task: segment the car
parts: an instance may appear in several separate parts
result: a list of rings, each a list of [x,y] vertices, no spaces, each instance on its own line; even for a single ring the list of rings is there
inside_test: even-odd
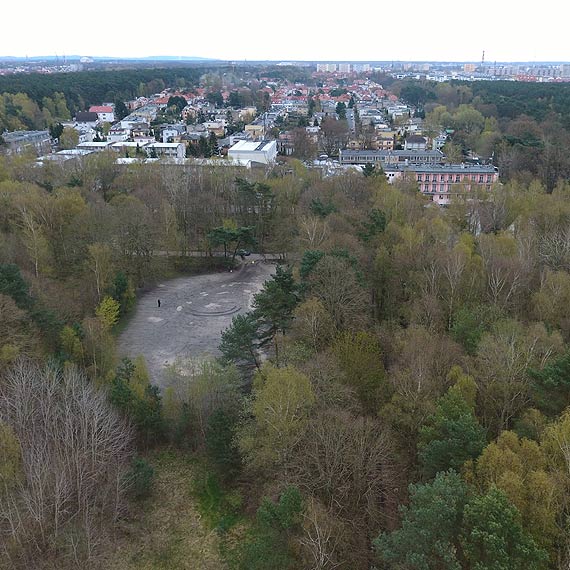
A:
[[[243,256],[247,256],[251,255],[251,252],[248,250],[242,249],[238,249],[236,253],[240,256],[243,257]]]

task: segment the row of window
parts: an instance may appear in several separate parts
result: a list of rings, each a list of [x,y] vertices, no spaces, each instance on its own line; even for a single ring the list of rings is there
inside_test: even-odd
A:
[[[448,192],[454,190],[453,185],[449,184],[431,184],[431,187],[429,184],[425,184],[420,187],[421,191],[425,193]],[[491,186],[489,184],[485,185],[486,190],[491,190]]]
[[[457,183],[462,181],[460,180],[470,180],[474,182],[484,183],[485,182],[492,182],[493,176],[492,174],[478,174],[465,175],[459,174],[455,174],[455,178],[453,181],[454,175],[452,174],[439,174],[439,180],[442,181],[456,182]],[[430,174],[423,175],[418,173],[417,178],[418,182],[430,182],[430,180],[437,181],[438,179],[438,175],[434,173],[432,179]]]

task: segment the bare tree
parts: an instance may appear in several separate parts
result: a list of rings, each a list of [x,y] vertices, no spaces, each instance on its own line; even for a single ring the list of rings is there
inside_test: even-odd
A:
[[[311,290],[316,298],[319,299],[330,315],[336,328],[340,330],[361,328],[367,321],[366,311],[368,302],[366,292],[358,282],[353,269],[348,261],[338,257],[327,255],[317,263],[310,277]]]
[[[390,436],[377,419],[356,417],[344,411],[332,409],[316,415],[307,427],[304,439],[290,463],[289,478],[312,497],[317,498],[322,506],[319,510],[308,509],[304,535],[302,542],[312,552],[314,569],[332,568],[343,558],[350,568],[369,568],[370,540],[380,527],[384,527],[390,515],[391,496],[394,488],[393,448]],[[343,542],[342,553],[338,552],[339,542]]]
[[[131,429],[111,406],[104,391],[96,389],[76,367],[68,367],[63,372],[53,365],[41,366],[27,360],[20,360],[7,372],[0,396],[0,420],[9,426],[18,440],[21,450],[21,475],[12,489],[0,496],[0,532],[5,538],[0,549],[0,559],[14,568],[41,568],[44,560],[58,551],[85,567],[95,555],[101,542],[124,509],[124,493],[128,484],[126,472],[132,448],[133,434]]]

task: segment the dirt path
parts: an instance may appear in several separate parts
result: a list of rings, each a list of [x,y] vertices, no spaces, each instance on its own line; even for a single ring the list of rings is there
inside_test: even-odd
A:
[[[275,270],[275,266],[257,259],[248,258],[236,271],[178,278],[159,284],[157,288],[144,295],[138,300],[135,314],[118,339],[119,354],[133,358],[139,355],[144,355],[151,377],[151,381],[162,389],[166,387],[163,375],[164,367],[174,362],[177,357],[217,355],[221,332],[230,325],[234,315],[249,310],[253,297]]]

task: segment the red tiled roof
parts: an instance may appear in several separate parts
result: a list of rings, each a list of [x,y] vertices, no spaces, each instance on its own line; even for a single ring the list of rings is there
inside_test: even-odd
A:
[[[110,106],[92,106],[89,108],[89,112],[98,113],[112,113],[114,109]]]

